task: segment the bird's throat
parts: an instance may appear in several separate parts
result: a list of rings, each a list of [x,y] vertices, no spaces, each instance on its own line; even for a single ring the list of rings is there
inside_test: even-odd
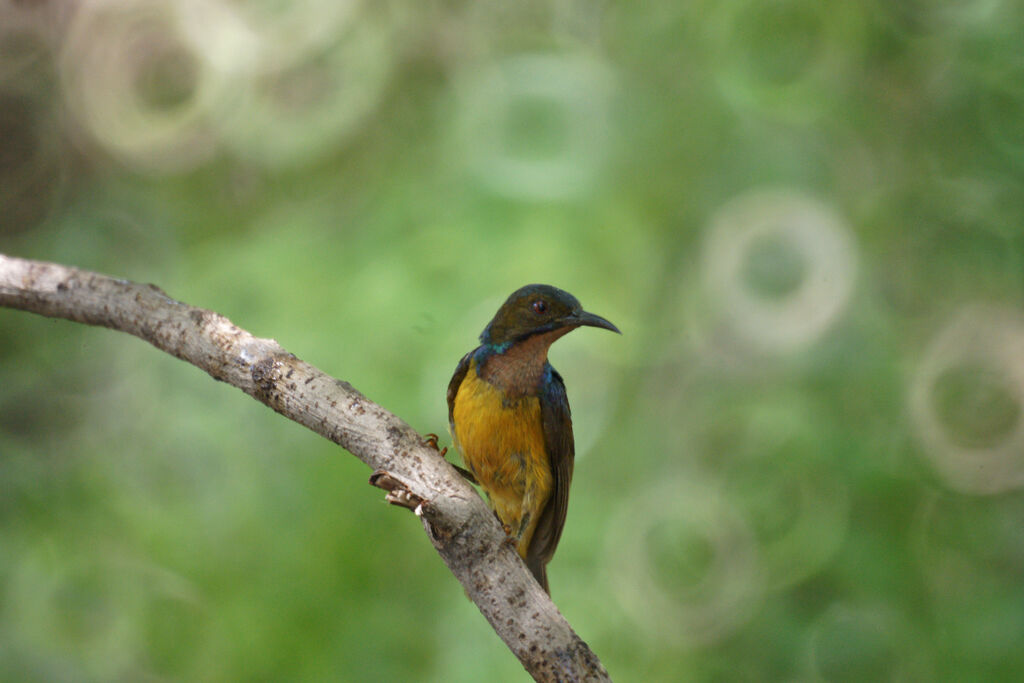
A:
[[[500,389],[511,399],[526,396],[535,396],[539,393],[544,377],[548,350],[553,342],[574,328],[564,327],[552,331],[533,335],[513,344],[506,349],[488,356],[476,370],[481,378]]]

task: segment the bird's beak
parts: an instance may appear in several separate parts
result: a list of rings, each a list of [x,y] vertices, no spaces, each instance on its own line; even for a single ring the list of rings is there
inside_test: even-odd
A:
[[[569,317],[570,324],[581,326],[591,326],[606,329],[621,334],[621,331],[611,322],[597,315],[584,311],[573,314]]]

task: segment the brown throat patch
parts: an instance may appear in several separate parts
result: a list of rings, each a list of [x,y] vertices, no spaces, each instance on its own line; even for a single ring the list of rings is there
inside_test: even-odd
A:
[[[526,396],[536,396],[539,392],[544,367],[549,349],[552,343],[575,328],[570,326],[556,329],[549,332],[534,335],[514,344],[507,351],[489,357],[478,371],[479,377],[499,388],[511,399]]]

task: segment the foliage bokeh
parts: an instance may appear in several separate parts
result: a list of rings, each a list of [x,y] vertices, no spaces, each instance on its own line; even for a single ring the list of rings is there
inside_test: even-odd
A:
[[[1024,8],[1008,0],[581,3],[577,0],[515,3],[210,0],[0,2],[0,252],[60,262],[158,284],[176,298],[220,312],[353,385],[424,432],[445,431],[444,393],[450,372],[505,295],[528,281],[558,284],[622,328],[623,338],[584,330],[559,341],[550,356],[567,381],[579,452],[567,530],[549,571],[554,599],[617,680],[1011,680],[1024,669],[1024,378]],[[521,680],[523,672],[444,569],[411,515],[385,507],[360,462],[235,391],[127,336],[0,309],[0,680]]]

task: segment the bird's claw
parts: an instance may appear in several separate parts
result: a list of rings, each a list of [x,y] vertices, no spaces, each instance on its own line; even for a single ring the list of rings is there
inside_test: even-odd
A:
[[[502,528],[506,535],[506,537],[502,543],[518,552],[518,546],[519,540],[518,536],[514,534],[512,529],[509,525],[502,523]]]
[[[443,457],[447,452],[448,448],[446,447],[442,449],[439,446],[439,438],[437,434],[431,433],[424,434],[424,444],[438,451],[439,455]]]
[[[448,450],[447,446],[440,450],[438,440],[438,435],[433,433],[428,433],[424,435],[424,444],[436,450],[441,457],[445,456]],[[467,480],[473,484],[478,484],[476,477],[469,470],[453,464],[452,466]]]

